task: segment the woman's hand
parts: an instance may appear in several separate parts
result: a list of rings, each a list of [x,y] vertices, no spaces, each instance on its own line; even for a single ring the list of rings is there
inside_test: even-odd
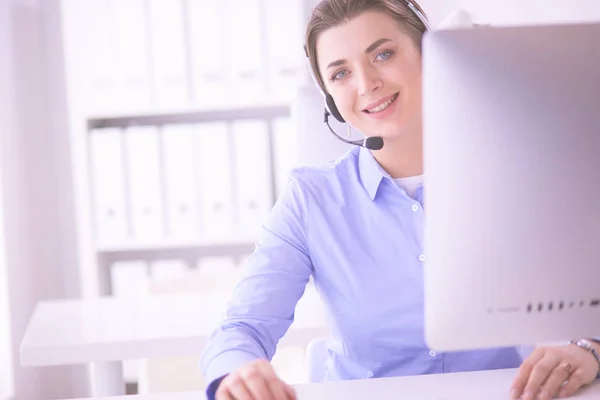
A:
[[[582,387],[592,382],[598,372],[598,364],[593,355],[575,345],[547,347],[541,347],[535,350],[522,364],[512,386],[511,399],[534,400],[547,400],[557,397],[561,398],[572,396]]]
[[[267,360],[261,359],[249,363],[241,367],[224,378],[217,389],[216,396],[216,400],[296,400],[296,395],[292,388],[277,377],[271,364]]]

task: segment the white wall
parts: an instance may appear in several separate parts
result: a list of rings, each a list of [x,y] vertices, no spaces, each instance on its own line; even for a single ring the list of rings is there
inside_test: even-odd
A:
[[[19,345],[36,302],[45,299],[79,296],[79,280],[74,245],[75,233],[71,201],[70,164],[60,29],[59,0],[0,0],[0,61],[0,154],[4,216],[6,275],[9,307],[15,398],[29,400],[86,396],[87,379],[84,367],[54,368],[21,368],[19,358]]]
[[[4,206],[5,180],[3,175],[0,179],[0,185],[4,185],[0,189],[0,204],[2,216],[0,228],[0,399],[10,398],[14,393],[12,351],[12,343],[10,317],[7,266],[5,248],[4,221]],[[0,163],[0,172],[4,171],[6,164],[4,154],[8,152],[7,140],[13,124],[12,118],[13,112],[11,99],[12,93],[10,82],[10,77],[12,73],[12,64],[4,62],[0,62]],[[10,4],[5,1],[0,1],[0,49],[0,60],[8,60],[12,51],[10,29]]]
[[[11,398],[14,394],[12,360],[11,337],[10,324],[9,320],[8,291],[4,244],[5,236],[2,228],[4,219],[3,216],[2,204],[0,202],[0,400]],[[2,183],[0,181],[0,191]],[[2,195],[0,192],[0,201]]]
[[[0,175],[0,400],[10,398],[14,394],[12,364],[11,335],[9,321],[8,292],[7,277],[4,240],[5,240],[2,195],[2,178]],[[3,136],[8,129],[8,119],[10,115],[9,109],[2,106],[6,103],[3,101],[7,94],[4,77],[8,76],[8,67],[7,63],[0,63],[0,132]],[[0,1],[0,37],[6,38],[5,33],[3,28],[8,25],[8,8],[6,2]],[[8,47],[0,44],[0,60],[6,60],[8,55]],[[3,165],[1,157],[0,158],[0,165]],[[4,144],[2,140],[0,147]]]

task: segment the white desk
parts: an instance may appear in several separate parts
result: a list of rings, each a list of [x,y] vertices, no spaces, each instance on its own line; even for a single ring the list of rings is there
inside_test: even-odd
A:
[[[430,375],[407,377],[349,381],[299,385],[295,386],[299,400],[329,400],[333,399],[356,400],[372,399],[387,400],[507,400],[511,383],[516,374],[516,370],[498,370],[465,373]],[[188,392],[186,393],[175,393],[106,398],[100,400],[206,400],[205,394],[201,392]],[[581,400],[600,400],[600,382],[586,388],[571,398]]]
[[[23,367],[79,364],[91,364],[92,392],[94,396],[124,395],[122,360],[187,356],[201,353],[209,336],[223,317],[230,294],[214,294],[189,294],[157,296],[137,299],[123,299],[108,297],[90,301],[70,300],[42,302],[37,305],[24,335],[20,348],[21,363]],[[281,345],[305,346],[314,338],[330,334],[321,302],[314,290],[308,289],[296,308],[295,321],[280,342]]]

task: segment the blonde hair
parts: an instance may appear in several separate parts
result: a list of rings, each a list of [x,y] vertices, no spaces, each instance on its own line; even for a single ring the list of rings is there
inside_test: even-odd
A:
[[[400,27],[413,41],[417,48],[421,50],[422,38],[427,28],[419,18],[411,9],[406,0],[323,0],[314,8],[306,29],[304,49],[310,63],[310,67],[314,76],[322,90],[326,93],[324,81],[319,71],[316,49],[316,43],[319,36],[325,31],[352,19],[364,12],[369,10],[385,12],[397,21]],[[415,1],[410,1],[425,17],[425,12]]]

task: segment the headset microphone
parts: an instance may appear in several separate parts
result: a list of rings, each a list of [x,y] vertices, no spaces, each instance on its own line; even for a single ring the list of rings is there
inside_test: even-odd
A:
[[[357,140],[353,141],[345,139],[337,134],[332,128],[329,123],[329,116],[330,114],[326,108],[324,114],[324,121],[327,126],[333,135],[340,140],[345,143],[364,147],[370,150],[379,150],[383,147],[384,143],[382,137],[377,136],[369,137],[361,140]]]

